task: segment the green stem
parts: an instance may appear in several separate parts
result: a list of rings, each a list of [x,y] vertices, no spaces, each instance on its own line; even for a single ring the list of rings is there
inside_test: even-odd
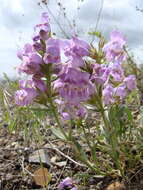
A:
[[[93,171],[96,172],[96,169],[91,162],[90,162],[85,154],[85,153],[81,146],[79,148],[79,144],[74,137],[72,137],[71,142],[74,146],[75,147],[77,152],[78,152],[80,160],[86,165]]]
[[[98,163],[96,153],[95,146],[92,146],[90,142],[91,142],[91,138],[90,140],[86,132],[85,127],[86,126],[81,125],[82,127],[85,138],[86,141],[91,153],[92,158],[96,165],[96,168],[93,169],[95,170],[99,173],[101,173],[99,169],[98,168]],[[94,142],[93,144],[95,145]]]
[[[47,79],[48,93],[48,101],[51,107],[51,108],[53,115],[54,116],[57,123],[62,133],[65,137],[67,140],[68,138],[68,137],[63,128],[58,117],[57,111],[54,104],[53,103],[52,95],[51,82],[51,65],[48,65]]]
[[[123,170],[120,163],[119,158],[119,156],[117,150],[118,143],[117,142],[117,137],[115,137],[115,134],[113,130],[114,128],[114,126],[112,126],[107,115],[106,116],[105,110],[102,103],[101,99],[98,95],[96,96],[97,100],[98,103],[97,103],[100,108],[101,112],[101,115],[103,119],[104,125],[105,137],[108,143],[111,147],[111,152],[110,154],[115,163],[117,167],[120,171],[123,176]]]

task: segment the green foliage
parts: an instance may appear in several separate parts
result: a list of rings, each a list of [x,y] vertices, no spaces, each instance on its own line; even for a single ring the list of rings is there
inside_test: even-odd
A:
[[[97,31],[93,31],[95,32],[88,32],[89,35],[93,35],[99,38],[103,37],[102,36],[101,32]]]
[[[14,92],[17,90],[18,86],[18,80],[11,80],[5,75],[4,74],[4,79],[0,84],[0,104],[2,117],[2,121],[0,124],[1,128],[5,123],[6,125],[7,123],[9,132],[18,132],[23,134],[25,141],[29,142],[36,138],[40,139],[40,126],[42,126],[44,121],[47,116],[48,115],[46,114],[51,115],[51,111],[46,107],[46,108],[35,104],[31,106],[23,107],[17,107],[14,102]]]

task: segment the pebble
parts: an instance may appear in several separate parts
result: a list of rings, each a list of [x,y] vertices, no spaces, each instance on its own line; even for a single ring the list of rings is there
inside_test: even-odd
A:
[[[33,153],[29,155],[29,159],[28,159],[30,163],[40,163],[38,164],[42,163],[47,165],[48,166],[52,165],[50,163],[49,157],[47,151],[46,151],[42,149],[38,150],[37,150],[33,152]]]

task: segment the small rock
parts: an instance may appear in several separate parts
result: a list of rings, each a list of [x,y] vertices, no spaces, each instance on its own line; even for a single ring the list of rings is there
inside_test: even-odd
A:
[[[19,144],[18,143],[18,142],[13,142],[12,141],[11,146],[14,147]]]
[[[6,180],[8,180],[8,181],[13,179],[13,178],[12,174],[7,174],[6,176]]]
[[[48,155],[46,151],[42,149],[35,151],[30,155],[28,160],[29,160],[30,163],[40,163],[38,164],[42,163],[48,165],[46,166],[50,166],[49,156]]]
[[[108,190],[124,190],[125,188],[124,184],[119,182],[115,182],[111,184],[105,189]]]
[[[60,167],[62,167],[66,165],[67,163],[67,161],[62,161],[60,162],[55,162],[55,166],[56,165]]]

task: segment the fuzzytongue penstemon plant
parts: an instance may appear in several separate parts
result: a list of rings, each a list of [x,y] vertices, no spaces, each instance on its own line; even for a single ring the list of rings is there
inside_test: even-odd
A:
[[[88,114],[88,105],[89,105],[97,109],[100,113],[104,123],[103,129],[105,136],[105,138],[110,148],[110,155],[116,165],[117,169],[121,170],[117,149],[118,143],[114,129],[115,128],[110,121],[108,113],[112,105],[121,104],[131,91],[136,88],[136,80],[133,75],[125,76],[122,66],[122,62],[126,59],[126,55],[124,48],[126,41],[120,32],[114,30],[111,34],[111,38],[109,42],[105,44],[105,42],[102,37],[99,43],[99,51],[91,45],[75,36],[70,39],[57,39],[53,38],[49,21],[48,13],[43,13],[42,16],[41,23],[35,26],[34,31],[33,44],[26,44],[22,50],[18,51],[18,56],[22,62],[18,69],[20,73],[25,73],[31,77],[28,81],[21,80],[19,83],[20,90],[15,92],[15,103],[20,106],[25,106],[35,102],[42,104],[50,108],[61,132],[66,140],[71,142],[74,146],[79,155],[80,160],[82,161],[91,169],[99,172],[96,154],[96,148],[90,138],[86,133],[86,126],[84,126],[84,119],[86,119]],[[84,136],[91,152],[92,158],[89,160],[78,141],[74,137],[72,130],[72,125],[78,125],[82,130],[85,136]],[[63,121],[69,121],[70,128],[65,130]]]

